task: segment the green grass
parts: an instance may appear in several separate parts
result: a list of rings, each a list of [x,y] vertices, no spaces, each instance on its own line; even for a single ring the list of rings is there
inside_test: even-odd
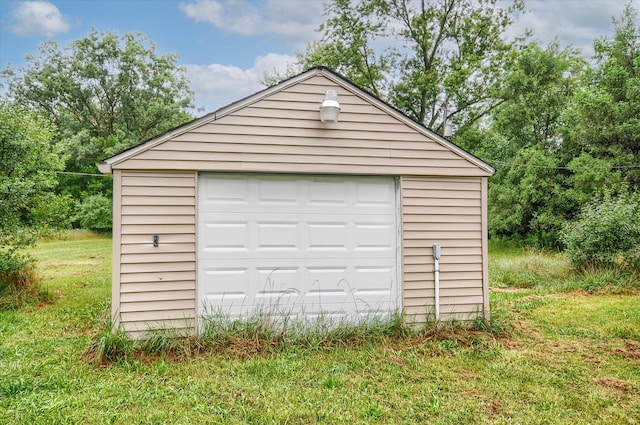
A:
[[[464,331],[455,326],[441,328],[438,333],[360,341],[356,344],[338,344],[313,349],[292,345],[276,352],[239,356],[228,350],[195,350],[177,355],[166,346],[170,338],[152,340],[145,356],[127,355],[105,364],[98,364],[86,355],[91,344],[99,343],[105,314],[110,295],[110,240],[103,237],[78,236],[42,241],[34,251],[45,283],[55,295],[54,302],[0,313],[0,424],[170,423],[291,424],[335,423],[478,424],[640,424],[640,299],[637,290],[598,284],[599,276],[574,276],[562,255],[506,248],[491,253],[493,319],[505,332]],[[580,281],[591,279],[592,292],[580,288]],[[114,341],[103,341],[105,348]]]

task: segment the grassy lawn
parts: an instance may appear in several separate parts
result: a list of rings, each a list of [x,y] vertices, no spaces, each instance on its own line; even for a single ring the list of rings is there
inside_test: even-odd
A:
[[[443,334],[440,338],[411,338],[350,347],[309,350],[292,348],[267,356],[241,358],[209,351],[181,359],[168,356],[130,357],[109,365],[95,365],[85,354],[110,297],[110,238],[80,237],[40,243],[34,251],[45,286],[55,293],[55,302],[0,313],[0,424],[185,423],[312,423],[557,424],[640,424],[640,291],[619,286],[613,276],[572,276],[562,256],[516,249],[491,249],[492,307],[496,320],[508,325],[508,332],[500,336],[460,330]],[[605,290],[590,291],[599,279],[606,279]]]

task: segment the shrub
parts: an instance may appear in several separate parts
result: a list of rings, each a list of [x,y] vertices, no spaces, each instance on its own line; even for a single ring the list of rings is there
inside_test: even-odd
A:
[[[18,308],[29,303],[49,300],[52,296],[47,291],[43,291],[35,272],[35,260],[26,253],[22,252],[23,249],[33,244],[35,236],[32,232],[16,231],[9,235],[0,233],[0,310]]]
[[[42,288],[40,280],[37,276],[35,270],[35,260],[27,254],[18,252],[14,252],[10,253],[6,250],[0,250],[0,310],[8,310],[22,307],[25,305],[52,300],[53,294]]]
[[[109,232],[112,228],[112,200],[104,195],[98,194],[94,195],[90,195],[83,199],[78,208],[78,211],[75,218],[83,229],[101,232]]]
[[[19,252],[15,249],[9,248],[0,252],[0,292],[21,290],[29,286],[34,277],[34,260],[27,254]]]
[[[567,223],[563,228],[561,236],[566,246],[566,251],[575,269],[619,267],[623,269],[634,270],[640,267],[640,197],[636,192],[617,196],[606,195],[603,199],[599,199],[585,205],[575,221]]]

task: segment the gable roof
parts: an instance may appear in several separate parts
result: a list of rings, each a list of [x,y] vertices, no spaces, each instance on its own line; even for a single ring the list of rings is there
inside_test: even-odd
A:
[[[104,160],[102,163],[97,164],[100,171],[105,174],[110,174],[114,166],[137,156],[167,141],[189,132],[209,123],[213,123],[235,112],[316,76],[323,76],[335,84],[353,93],[439,145],[449,150],[490,175],[496,170],[479,158],[466,151],[445,138],[427,128],[369,92],[356,85],[344,77],[325,67],[320,66],[313,68],[265,89],[216,110],[175,128]]]

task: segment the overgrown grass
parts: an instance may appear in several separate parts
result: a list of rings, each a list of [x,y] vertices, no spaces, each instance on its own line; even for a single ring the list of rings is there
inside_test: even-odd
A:
[[[88,358],[99,365],[106,365],[131,358],[142,360],[162,355],[182,359],[198,354],[210,353],[240,359],[278,355],[289,352],[301,351],[305,352],[328,351],[366,346],[383,346],[393,344],[411,344],[428,340],[444,340],[459,341],[464,345],[468,345],[469,338],[486,337],[493,335],[506,335],[505,322],[498,319],[491,322],[480,319],[473,322],[454,322],[428,323],[419,328],[404,322],[402,314],[398,313],[382,317],[373,315],[369,318],[355,322],[351,321],[318,320],[310,322],[297,321],[289,317],[276,324],[271,316],[255,314],[248,318],[233,318],[221,313],[203,318],[202,332],[197,336],[178,329],[165,329],[155,330],[137,339],[130,339],[126,333],[113,327],[112,320],[106,309],[102,319],[97,325],[93,338],[87,351]]]
[[[42,287],[40,278],[37,274],[35,268],[35,260],[28,254],[22,251],[24,248],[0,246],[0,311],[19,308],[27,305],[50,301],[52,295],[47,289]]]
[[[560,252],[552,252],[531,248],[506,248],[502,245],[492,252],[489,269],[492,285],[498,289],[529,289],[538,293],[565,292],[581,290],[591,293],[595,292],[624,293],[640,289],[640,271],[634,271],[616,267],[597,268],[593,267],[578,271],[571,268],[568,258]]]
[[[80,239],[44,241],[34,250],[44,282],[56,296],[53,303],[0,313],[0,424],[142,423],[309,424],[427,423],[440,424],[635,424],[640,419],[640,335],[639,299],[633,286],[623,290],[596,289],[591,292],[571,290],[565,283],[580,276],[560,276],[529,286],[492,281],[492,325],[483,332],[481,320],[471,329],[463,329],[457,324],[445,324],[422,333],[394,338],[384,337],[369,343],[327,345],[317,349],[291,345],[259,355],[240,355],[232,350],[201,349],[194,337],[183,342],[170,333],[157,335],[138,348],[145,355],[125,354],[105,363],[93,362],[85,355],[92,341],[105,349],[127,341],[109,340],[107,308],[110,292],[110,242],[107,238]],[[539,272],[518,262],[532,262],[523,250],[490,253],[492,271],[507,267],[505,257],[516,270]],[[552,254],[547,261],[561,269],[563,259]],[[508,332],[499,331],[500,322]],[[542,258],[548,253],[535,252]]]

